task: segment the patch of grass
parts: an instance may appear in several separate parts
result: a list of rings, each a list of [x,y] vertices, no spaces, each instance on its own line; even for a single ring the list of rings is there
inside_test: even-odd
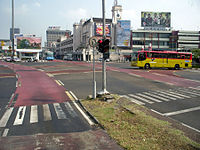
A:
[[[110,103],[105,102],[96,100],[85,100],[81,101],[84,106],[95,116],[107,131],[110,136],[117,141],[120,145],[126,149],[131,150],[197,150],[200,148],[200,144],[198,144],[190,140],[189,138],[185,137],[181,131],[173,129],[168,122],[159,120],[148,115],[143,111],[141,110],[141,106],[131,103],[131,104],[125,100],[118,99]]]

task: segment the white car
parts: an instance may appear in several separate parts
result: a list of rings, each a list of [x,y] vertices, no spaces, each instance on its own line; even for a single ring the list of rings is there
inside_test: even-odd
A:
[[[12,60],[15,62],[20,62],[22,60],[16,57]]]

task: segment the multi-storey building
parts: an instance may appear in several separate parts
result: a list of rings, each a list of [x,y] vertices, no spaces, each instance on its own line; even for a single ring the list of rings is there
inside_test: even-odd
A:
[[[14,36],[16,34],[20,34],[20,28],[14,28]],[[12,41],[13,34],[12,29],[11,27],[10,29],[10,40]]]
[[[133,30],[132,33],[132,39],[131,43],[133,50],[137,50],[142,48],[144,49],[148,49],[151,45],[152,47],[152,49],[156,49],[163,50],[170,49],[170,40],[172,33],[171,31],[165,31],[147,30]]]
[[[55,51],[57,40],[58,42],[61,38],[62,37],[64,36],[69,37],[71,35],[71,31],[69,30],[61,30],[60,27],[56,26],[50,26],[46,31],[47,47],[47,49],[54,52]]]
[[[187,49],[185,50],[190,49],[195,49],[200,48],[200,31],[186,31],[180,30],[178,31],[173,31],[172,33],[173,37],[173,41],[175,41],[176,45],[174,46],[176,46],[178,50]]]
[[[73,25],[74,29],[73,39],[73,57],[76,59],[86,61],[91,60],[93,59],[92,55],[93,49],[89,44],[89,40],[91,37],[95,37],[98,39],[102,38],[103,31],[102,28],[102,19],[100,18],[91,18],[85,21],[81,19],[80,23],[76,23]],[[106,19],[106,34],[107,38],[110,38],[111,36],[112,23],[112,19]],[[101,58],[101,55],[95,48],[95,59],[98,59],[100,56]]]
[[[190,50],[196,48],[200,48],[200,32],[198,31],[171,31],[173,30],[166,31],[146,30],[133,30],[132,33],[132,40],[131,45],[132,43],[132,49],[135,50],[148,49],[151,45],[153,50],[174,50],[179,51]]]
[[[56,47],[56,51],[55,56],[58,57],[59,55],[60,59],[61,59],[65,58],[63,57],[69,54],[72,55],[73,53],[73,35],[71,35],[71,36],[67,38],[65,37],[61,37],[61,38],[60,42],[57,42]]]

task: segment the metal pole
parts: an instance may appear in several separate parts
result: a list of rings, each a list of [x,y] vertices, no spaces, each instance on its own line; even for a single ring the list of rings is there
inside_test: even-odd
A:
[[[14,0],[12,0],[12,61],[14,58],[14,53],[15,55],[14,48]]]
[[[103,57],[102,62],[102,90],[103,94],[106,94],[107,93],[106,88],[106,61]],[[106,22],[105,15],[105,0],[102,0],[102,9],[103,23],[103,39],[106,39],[105,26]]]
[[[93,99],[96,99],[96,82],[95,77],[96,79],[95,74],[95,48],[93,45]]]

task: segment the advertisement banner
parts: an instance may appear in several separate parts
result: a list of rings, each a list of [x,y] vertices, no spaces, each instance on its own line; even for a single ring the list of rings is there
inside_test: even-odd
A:
[[[144,27],[159,27],[163,28],[167,27],[171,27],[171,13],[169,12],[141,12],[141,26]]]
[[[117,42],[117,46],[124,47],[130,47],[130,42],[131,34],[130,27],[131,25],[130,20],[119,20],[117,23],[116,30]]]
[[[95,29],[94,27],[95,33],[94,31],[95,35],[96,36],[102,36],[103,34],[103,25],[100,23],[95,23]],[[110,38],[111,34],[111,25],[110,24],[106,24],[105,28],[106,36],[109,36]]]
[[[17,49],[28,49],[41,50],[41,38],[39,37],[16,37],[17,41]]]

